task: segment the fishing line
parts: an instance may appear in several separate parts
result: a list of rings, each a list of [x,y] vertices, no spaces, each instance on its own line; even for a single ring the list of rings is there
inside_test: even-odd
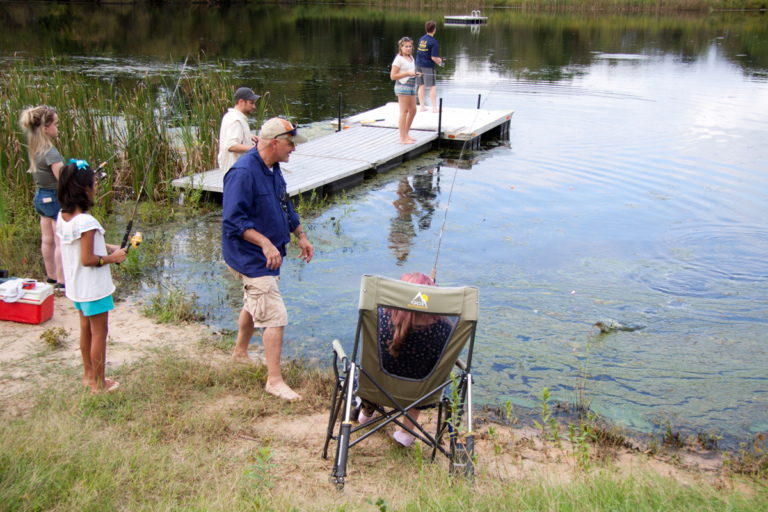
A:
[[[126,229],[121,245],[121,249],[127,246],[140,199],[145,186],[148,173],[158,149],[159,141],[157,138],[154,144],[153,150],[147,162],[142,182],[136,198],[136,202],[132,213],[128,223]],[[181,80],[184,75],[184,71],[186,67],[189,56],[189,54],[187,54],[174,90],[168,103],[169,107],[168,112],[171,112],[173,102]],[[100,165],[99,168],[103,167],[106,163],[106,161]],[[114,158],[117,153],[116,153],[110,158]]]
[[[449,209],[453,190],[458,170],[458,163],[454,168],[454,173],[451,184],[439,236],[434,265],[431,272],[431,278],[436,284],[436,277],[437,265],[447,216]],[[477,110],[476,114],[470,126],[471,128],[474,124],[485,103],[495,88],[500,82],[496,82],[487,94],[485,99]],[[464,140],[458,161],[461,161],[463,155],[468,143],[471,139]]]

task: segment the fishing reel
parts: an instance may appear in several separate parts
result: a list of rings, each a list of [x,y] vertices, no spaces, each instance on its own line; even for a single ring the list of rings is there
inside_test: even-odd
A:
[[[141,244],[143,240],[142,234],[141,232],[137,232],[132,236],[130,238],[130,243],[132,248],[136,249]]]

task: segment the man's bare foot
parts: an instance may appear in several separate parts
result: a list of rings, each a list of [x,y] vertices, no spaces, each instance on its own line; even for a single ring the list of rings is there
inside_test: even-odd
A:
[[[266,392],[284,400],[291,402],[297,401],[301,401],[302,397],[292,390],[288,385],[283,382],[279,384],[272,387],[269,383],[266,384],[265,389]]]
[[[427,110],[426,106],[423,106],[418,109],[420,110],[418,111],[423,112]]]
[[[415,139],[408,139],[402,140],[401,138],[400,143],[401,144],[413,144],[416,142]]]
[[[439,110],[435,108],[433,108],[432,111],[432,113],[439,113]]]
[[[409,143],[413,143],[417,142],[417,139],[414,138],[409,136],[408,138],[407,136],[407,140],[411,142]]]
[[[253,365],[257,363],[246,353],[245,354],[237,353],[233,353],[232,358],[233,363],[238,364],[246,364]]]
[[[104,387],[93,385],[91,389],[92,394],[111,393],[115,391],[119,388],[119,382],[108,379],[104,379]]]

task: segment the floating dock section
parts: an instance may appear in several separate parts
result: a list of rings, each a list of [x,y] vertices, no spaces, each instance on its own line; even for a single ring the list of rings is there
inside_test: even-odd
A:
[[[438,140],[438,123],[440,122],[440,145],[446,148],[474,150],[479,148],[482,137],[497,138],[508,136],[509,125],[513,111],[493,111],[450,108],[444,109],[440,121],[438,114],[430,111],[418,112],[409,134],[418,141],[414,144],[400,144],[398,126],[399,108],[397,103],[390,103],[381,107],[342,120],[342,130],[299,145],[291,155],[288,163],[281,164],[289,195],[310,195],[314,190],[317,195],[332,193],[360,184],[366,175],[383,173],[436,147]],[[171,181],[174,187],[201,189],[208,192],[222,193],[224,172],[216,169]],[[338,127],[338,121],[334,121],[334,126]]]
[[[471,24],[486,24],[488,19],[487,17],[483,17],[480,10],[473,10],[470,15],[460,15],[444,16],[444,20],[445,24],[465,24],[463,25]]]

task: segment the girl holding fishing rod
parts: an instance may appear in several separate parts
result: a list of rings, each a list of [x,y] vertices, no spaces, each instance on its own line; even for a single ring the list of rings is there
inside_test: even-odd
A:
[[[60,239],[63,269],[67,281],[66,296],[74,302],[75,309],[79,310],[80,326],[80,347],[84,368],[83,384],[91,389],[94,394],[113,391],[119,386],[118,382],[105,378],[106,342],[108,331],[108,312],[114,308],[112,295],[115,290],[108,264],[125,261],[128,249],[105,243],[104,230],[98,221],[86,212],[94,205],[95,191],[94,172],[85,160],[73,160],[62,168],[59,175],[58,198],[61,208],[56,226],[56,234]]]
[[[414,58],[412,57],[413,45],[412,38],[404,37],[398,41],[398,54],[393,61],[390,73],[390,78],[395,81],[395,93],[398,98],[399,108],[400,108],[399,125],[400,144],[415,144],[416,139],[409,137],[409,131],[417,112],[416,93],[416,71]]]
[[[59,243],[55,234],[57,217],[60,209],[57,197],[57,181],[65,160],[53,144],[58,135],[58,114],[50,107],[42,105],[24,110],[20,118],[20,125],[27,136],[30,165],[29,171],[32,175],[37,188],[34,198],[34,207],[40,218],[42,238],[41,249],[48,283],[55,284],[55,288],[63,288],[65,281],[62,267]]]

